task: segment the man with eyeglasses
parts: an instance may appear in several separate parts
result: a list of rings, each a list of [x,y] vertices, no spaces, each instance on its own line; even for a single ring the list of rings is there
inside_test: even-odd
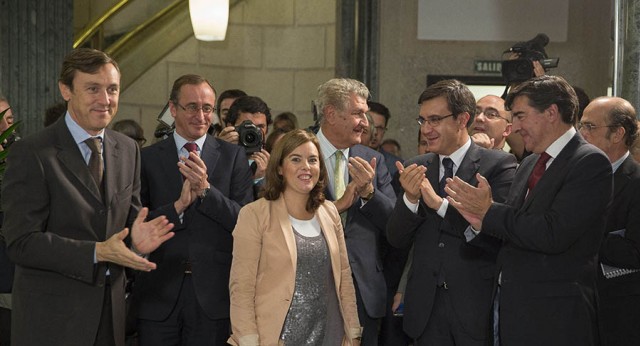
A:
[[[496,255],[500,245],[500,240],[482,235],[468,242],[464,234],[469,224],[456,209],[449,206],[444,189],[445,179],[455,176],[473,185],[477,184],[476,174],[481,174],[492,182],[493,199],[505,201],[516,167],[516,160],[514,156],[499,150],[490,150],[475,144],[470,138],[468,130],[476,109],[476,102],[470,90],[458,80],[444,80],[428,87],[419,97],[420,114],[417,120],[423,137],[427,140],[429,153],[415,157],[403,165],[399,163],[400,181],[405,193],[398,200],[387,225],[387,236],[392,245],[400,247],[414,246],[412,266],[405,291],[404,331],[413,339],[416,346],[431,345],[485,345],[490,337],[490,318]]]
[[[635,109],[628,101],[617,97],[599,97],[592,101],[585,109],[578,127],[580,132],[587,141],[601,149],[608,157],[613,170],[614,191],[613,200],[607,220],[605,237],[600,247],[598,272],[599,322],[603,345],[640,345],[640,165],[634,160],[629,151],[638,136],[638,128]],[[621,269],[631,269],[618,277],[611,274]]]
[[[387,168],[391,177],[393,178],[392,185],[396,194],[401,193],[401,187],[396,177],[397,173],[397,169],[395,165],[395,162],[404,160],[402,158],[384,150],[381,146],[384,136],[386,132],[389,119],[391,116],[389,109],[384,105],[378,102],[371,101],[367,101],[369,108],[368,114],[370,115],[373,121],[375,129],[375,136],[372,136],[368,146],[375,150],[376,150],[383,154]]]
[[[134,303],[138,308],[138,328],[140,345],[225,345],[229,335],[229,277],[232,254],[232,233],[241,207],[253,200],[251,175],[244,148],[218,139],[207,133],[215,110],[216,92],[209,81],[198,75],[183,75],[174,82],[170,96],[170,111],[175,120],[175,131],[169,138],[142,149],[141,192],[142,204],[151,210],[150,215],[163,214],[175,225],[175,236],[149,255],[149,259],[158,263],[157,272],[139,273],[135,280]]]
[[[504,100],[498,96],[492,95],[488,95],[479,99],[476,104],[476,114],[470,129],[471,138],[477,144],[486,148],[503,150],[508,153],[510,149],[506,140],[511,133],[512,128],[511,121],[511,116],[510,112],[506,111],[504,107]]]
[[[497,202],[491,195],[495,185],[479,174],[479,184],[469,184],[457,178],[447,180],[448,201],[470,222],[472,234],[490,236],[503,241],[498,257],[498,276],[495,299],[494,342],[504,345],[598,345],[595,283],[598,250],[604,233],[608,208],[612,194],[612,165],[601,150],[586,142],[573,126],[577,115],[578,101],[574,89],[560,76],[539,76],[524,82],[513,88],[507,96],[505,106],[513,114],[513,130],[522,136],[526,150],[533,153],[524,159],[518,169],[506,203]]]

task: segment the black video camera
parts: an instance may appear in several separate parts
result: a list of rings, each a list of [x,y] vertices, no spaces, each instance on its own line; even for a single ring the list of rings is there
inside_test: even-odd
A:
[[[235,127],[235,131],[239,134],[238,144],[245,147],[246,153],[250,154],[258,152],[262,149],[263,145],[263,140],[262,131],[255,125],[249,120],[246,120],[239,125]]]
[[[533,63],[538,60],[545,70],[558,67],[559,58],[548,58],[544,49],[550,40],[546,34],[539,34],[531,40],[517,43],[509,49],[503,52],[503,54],[510,53],[514,53],[518,55],[518,59],[506,60],[502,60],[502,75],[507,83],[518,82],[522,82],[535,77]]]

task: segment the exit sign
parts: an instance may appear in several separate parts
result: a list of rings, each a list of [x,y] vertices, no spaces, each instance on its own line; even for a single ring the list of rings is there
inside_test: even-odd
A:
[[[502,61],[500,60],[478,60],[474,61],[474,68],[475,72],[482,73],[491,73],[500,74],[501,72]]]

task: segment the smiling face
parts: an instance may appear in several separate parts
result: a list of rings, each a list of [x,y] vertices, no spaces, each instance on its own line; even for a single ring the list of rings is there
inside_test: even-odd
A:
[[[88,133],[92,135],[96,135],[103,129],[107,127],[117,112],[120,89],[120,74],[113,64],[105,64],[94,74],[84,73],[80,71],[76,71],[73,78],[72,87],[59,82],[59,88],[62,96],[67,102],[67,108],[73,120]]]
[[[504,107],[504,100],[499,97],[491,95],[488,95],[478,100],[476,107],[476,115],[471,126],[471,134],[482,133],[486,133],[489,137],[494,139],[495,143],[494,148],[503,148],[506,137],[511,133],[510,114]]]
[[[312,142],[306,142],[293,150],[290,154],[283,158],[282,163],[278,169],[278,173],[283,176],[285,193],[293,193],[305,195],[309,194],[318,182],[320,174],[320,159],[318,150]]]
[[[215,94],[212,88],[205,82],[198,84],[185,84],[181,87],[176,100],[170,103],[170,108],[172,115],[175,119],[176,132],[181,136],[189,141],[194,141],[206,134],[211,124],[212,118],[212,112],[206,113],[201,108],[208,105],[212,110],[215,105]],[[189,105],[193,105],[199,109],[195,112],[188,111]]]
[[[452,114],[447,102],[447,99],[443,96],[438,97],[423,101],[420,106],[420,117],[424,119],[443,118],[437,126],[433,126],[425,122],[420,129],[423,139],[427,139],[429,151],[442,155],[449,155],[462,146],[466,141],[468,137],[466,125],[470,115],[464,113],[458,114],[456,119]]]
[[[324,114],[325,118],[323,125],[323,133],[334,146],[339,149],[345,149],[357,144],[361,143],[361,136],[364,129],[368,124],[366,120],[366,113],[369,109],[365,98],[352,93],[345,109],[341,110],[333,105],[326,106]]]

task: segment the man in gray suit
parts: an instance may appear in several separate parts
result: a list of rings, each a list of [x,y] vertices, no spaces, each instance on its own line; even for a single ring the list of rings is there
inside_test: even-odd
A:
[[[384,235],[387,219],[391,212],[395,201],[395,195],[391,185],[391,178],[387,170],[382,154],[368,147],[360,145],[361,135],[366,124],[367,100],[370,92],[363,83],[350,79],[331,79],[318,87],[318,96],[315,103],[321,116],[320,129],[317,135],[329,175],[329,185],[325,194],[329,200],[333,200],[344,221],[345,239],[356,290],[359,318],[363,328],[362,345],[377,345],[379,319],[385,315],[386,286],[382,263],[381,247],[387,247]],[[401,274],[404,261],[397,261],[397,271]]]
[[[59,81],[60,92],[67,103],[67,114],[55,123],[37,134],[15,143],[10,152],[2,193],[5,216],[3,230],[11,260],[16,264],[13,292],[12,345],[124,345],[125,306],[124,301],[125,267],[146,271],[154,270],[157,266],[137,254],[148,254],[173,235],[171,225],[163,215],[145,223],[147,209],[140,208],[140,156],[135,142],[127,137],[106,128],[116,113],[120,89],[120,74],[117,63],[103,52],[91,49],[77,49],[65,57]]]

